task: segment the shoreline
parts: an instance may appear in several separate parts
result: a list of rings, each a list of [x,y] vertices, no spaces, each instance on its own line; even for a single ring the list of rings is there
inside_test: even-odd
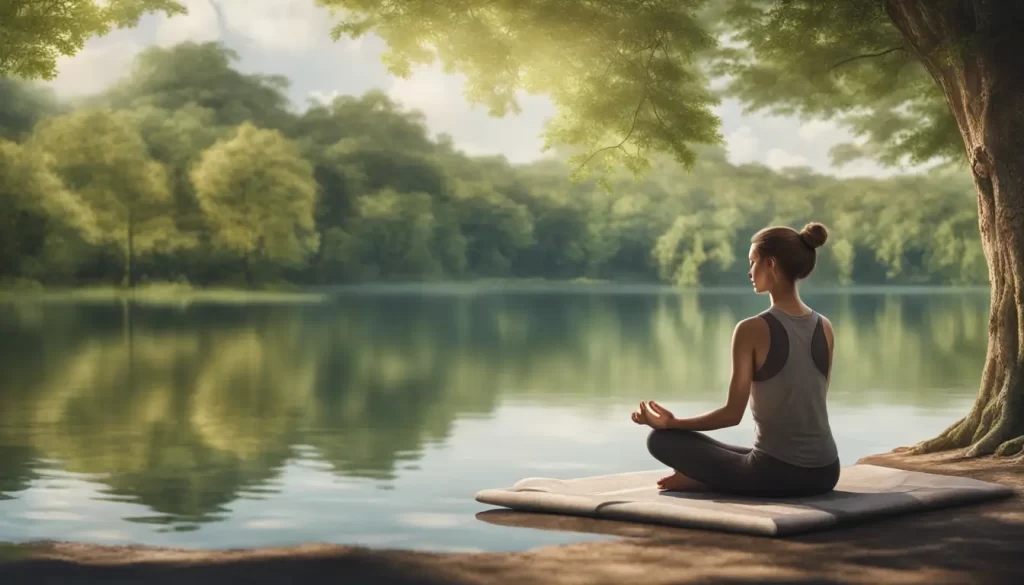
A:
[[[509,553],[476,552],[470,553],[426,552],[311,543],[302,546],[222,550],[202,550],[44,542],[0,546],[0,582],[91,583],[134,581],[149,583],[300,582],[304,583],[369,582],[387,584],[621,583],[642,582],[646,585],[677,583],[841,583],[873,585],[877,583],[1024,583],[1024,562],[1020,543],[1024,541],[1024,461],[1020,459],[962,459],[958,451],[912,457],[896,451],[863,457],[859,462],[919,471],[967,476],[1008,485],[1018,491],[1014,497],[992,502],[924,512],[789,538],[772,538],[564,516],[493,510],[478,513],[478,519],[510,527],[603,534],[618,537],[614,540],[550,546]]]
[[[111,286],[0,288],[0,302],[101,302],[128,301],[144,304],[175,305],[198,302],[207,303],[301,303],[320,302],[327,299],[330,295],[299,289],[274,288],[252,289],[221,287],[196,287],[186,284],[158,283],[128,288]]]
[[[592,291],[610,294],[663,294],[684,296],[714,294],[752,294],[748,285],[735,285],[684,287],[655,282],[582,279],[551,280],[511,278],[439,281],[414,281],[368,282],[328,285],[306,285],[283,283],[251,288],[226,285],[199,286],[186,283],[158,282],[137,285],[131,288],[115,285],[55,286],[0,286],[0,300],[116,300],[123,299],[172,302],[178,300],[229,301],[233,299],[290,300],[320,300],[337,296],[374,294],[381,295],[425,294],[456,295],[507,293],[553,293]],[[991,291],[988,285],[950,285],[865,284],[861,285],[805,285],[803,292],[807,296],[898,294],[916,295],[980,293]]]

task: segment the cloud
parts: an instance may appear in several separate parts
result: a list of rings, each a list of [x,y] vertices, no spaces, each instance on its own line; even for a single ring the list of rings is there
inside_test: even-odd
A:
[[[834,169],[834,174],[839,177],[843,178],[860,177],[877,177],[890,176],[894,174],[899,174],[899,170],[883,167],[872,160],[864,159],[857,159]]]
[[[340,44],[349,51],[357,53],[363,49],[367,36],[365,36],[354,38],[346,36],[339,38],[336,42]]]
[[[765,157],[765,164],[773,169],[778,170],[785,167],[801,166],[809,164],[806,157],[788,152],[780,148],[772,148],[767,153]]]
[[[830,120],[813,120],[801,125],[798,131],[800,138],[808,142],[813,142],[819,138],[828,134],[837,132],[838,128],[834,122]]]
[[[267,50],[295,53],[303,53],[313,48],[329,36],[334,20],[329,11],[309,0],[207,0],[217,4],[221,11],[226,28]]]
[[[187,41],[202,42],[221,39],[226,35],[237,36],[263,50],[296,54],[308,52],[328,37],[334,21],[328,10],[309,0],[183,0],[189,14],[169,18],[161,16],[155,37],[156,43],[165,46]],[[358,48],[359,43],[350,40],[342,44],[348,48]]]
[[[464,97],[464,77],[460,75],[447,75],[439,65],[417,68],[408,78],[394,78],[386,93],[405,107],[422,111],[432,132],[450,134],[459,148],[472,155],[504,155],[513,163],[530,161],[539,157],[543,143],[540,136],[545,120],[554,114],[554,107],[547,98],[522,94],[518,98],[524,113],[500,118],[490,116],[485,106],[469,103]]]
[[[309,92],[308,97],[310,101],[324,105],[329,105],[338,97],[345,94],[338,90],[325,91],[321,90],[316,90]]]
[[[76,55],[58,60],[58,78],[49,84],[62,95],[80,95],[98,92],[128,73],[134,59],[140,51],[148,46],[168,47],[187,41],[200,42],[221,41],[257,65],[272,60],[276,63],[286,62],[289,69],[300,72],[309,60],[316,59],[320,62],[338,61],[337,51],[324,51],[322,47],[340,47],[345,55],[342,59],[341,68],[351,61],[351,54],[362,50],[367,43],[361,39],[357,41],[349,39],[334,43],[330,38],[330,30],[336,20],[327,9],[318,6],[310,0],[181,0],[187,9],[187,14],[170,17],[160,14],[146,15],[135,29],[116,30],[105,36],[89,39],[83,49]],[[376,59],[375,55],[366,58]]]
[[[458,117],[459,111],[468,108],[461,97],[462,83],[457,77],[444,75],[440,67],[421,68],[407,78],[395,78],[388,92],[391,97],[407,107],[422,110],[436,121],[450,121]]]
[[[144,47],[122,32],[114,32],[100,43],[89,43],[74,57],[63,57],[57,60],[58,76],[47,84],[60,95],[70,96],[92,94],[100,91],[123,76],[129,69],[134,58]]]
[[[203,42],[220,40],[220,28],[218,22],[218,16],[212,3],[208,0],[181,0],[188,12],[186,15],[179,15],[171,18],[161,17],[154,36],[154,44],[166,47],[187,41]]]
[[[760,141],[750,126],[742,126],[725,137],[730,161],[734,164],[741,164],[755,160],[760,145]]]

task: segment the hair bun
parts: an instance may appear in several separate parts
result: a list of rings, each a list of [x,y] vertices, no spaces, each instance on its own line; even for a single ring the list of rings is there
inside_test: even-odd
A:
[[[800,237],[806,245],[813,249],[820,247],[827,241],[828,235],[826,228],[822,223],[812,222],[806,225],[800,233]]]

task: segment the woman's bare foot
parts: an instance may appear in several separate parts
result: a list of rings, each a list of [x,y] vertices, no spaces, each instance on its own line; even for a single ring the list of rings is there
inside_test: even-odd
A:
[[[676,471],[673,475],[667,476],[659,479],[657,485],[659,489],[667,491],[702,491],[706,490],[706,486],[700,482],[692,479]]]

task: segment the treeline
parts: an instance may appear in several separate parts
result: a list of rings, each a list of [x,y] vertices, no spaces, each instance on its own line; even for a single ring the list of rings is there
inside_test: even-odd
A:
[[[329,284],[364,281],[489,278],[583,278],[671,282],[682,286],[744,284],[749,237],[764,225],[824,221],[832,231],[813,280],[824,283],[985,283],[988,272],[978,236],[974,190],[965,173],[940,173],[927,177],[842,180],[801,169],[776,172],[760,165],[730,165],[721,149],[706,148],[692,174],[662,162],[640,182],[624,176],[611,179],[611,191],[568,180],[568,166],[556,160],[515,167],[500,157],[469,157],[458,151],[448,136],[430,137],[422,113],[405,110],[378,90],[295,111],[285,95],[286,78],[243,74],[232,66],[237,55],[217,44],[186,43],[168,49],[150,48],[138,57],[131,75],[100,94],[67,105],[35,87],[0,78],[0,281],[58,285],[184,281],[201,285]]]

